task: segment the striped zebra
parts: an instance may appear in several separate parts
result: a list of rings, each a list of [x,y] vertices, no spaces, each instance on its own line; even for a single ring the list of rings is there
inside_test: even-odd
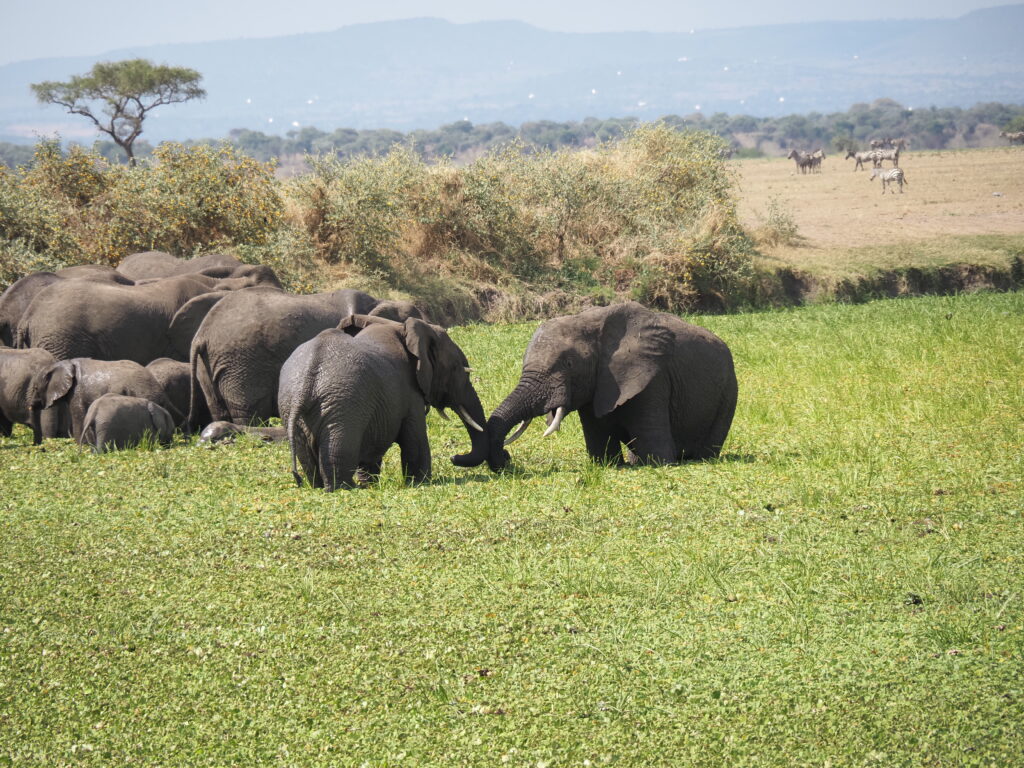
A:
[[[875,162],[874,151],[864,151],[856,152],[852,149],[847,152],[845,159],[855,159],[855,172],[858,170],[864,169],[864,163],[871,162],[874,167],[879,167]]]
[[[884,149],[880,150],[872,150],[873,160],[874,167],[881,167],[882,161],[887,160],[891,161],[893,163],[893,167],[898,167],[899,163],[900,149]]]
[[[809,156],[811,160],[811,171],[819,173],[822,171],[822,163],[826,156],[821,148],[819,147],[812,153]]]
[[[1016,132],[1008,132],[1004,131],[1000,133],[1001,137],[1008,139],[1011,145],[1016,144],[1024,144],[1024,131]]]
[[[903,192],[903,184],[907,183],[904,172],[901,168],[897,167],[887,170],[879,167],[873,169],[869,180],[873,181],[876,177],[881,179],[882,192],[883,196],[889,184],[898,184],[901,195]]]
[[[812,157],[810,154],[794,149],[792,149],[787,156],[787,159],[793,159],[796,164],[797,169],[803,174],[807,173],[811,168],[813,161]]]

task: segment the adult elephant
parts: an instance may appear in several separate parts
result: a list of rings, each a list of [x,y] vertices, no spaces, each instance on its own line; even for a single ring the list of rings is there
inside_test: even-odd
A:
[[[204,403],[213,420],[246,425],[265,421],[278,415],[277,384],[282,365],[297,347],[325,329],[336,327],[345,317],[359,313],[401,321],[409,317],[422,318],[422,313],[411,303],[381,301],[360,291],[345,289],[323,294],[295,295],[261,289],[252,289],[229,295],[214,307],[204,319],[192,342],[190,358],[191,372],[191,405],[188,425],[190,432],[203,426],[199,415]]]
[[[41,372],[53,365],[57,361],[50,353],[40,349],[14,349],[0,348],[0,437],[10,437],[14,423],[32,427],[31,410],[31,388],[34,378]],[[68,437],[67,429],[61,431],[56,413],[50,412],[41,416],[40,434],[35,436],[37,442],[43,437]]]
[[[143,366],[129,360],[107,361],[83,358],[58,361],[37,373],[31,384],[30,414],[34,436],[38,439],[42,434],[41,415],[44,409],[58,408],[60,421],[69,426],[71,436],[80,442],[87,412],[94,401],[108,393],[138,397],[154,402],[167,410],[175,421],[181,420],[181,416],[169,401],[156,378]]]
[[[379,474],[384,454],[393,443],[400,446],[402,472],[409,481],[424,482],[431,476],[431,452],[427,437],[426,410],[452,408],[464,422],[476,454],[483,456],[487,446],[482,407],[470,380],[467,358],[442,328],[411,317],[401,323],[378,317],[360,315],[347,318],[335,329],[326,330],[298,347],[281,369],[278,397],[291,451],[293,476],[301,484],[297,464],[313,486],[329,490],[352,487],[354,474],[365,481]],[[353,338],[346,330],[358,331]]]
[[[58,359],[86,357],[102,360],[132,360],[143,365],[163,355],[185,359],[192,338],[202,319],[212,306],[228,293],[219,289],[226,282],[191,276],[179,276],[145,284],[131,286],[63,280],[50,284],[38,293],[22,316],[15,333],[14,346],[21,348],[36,347],[46,349]]]
[[[626,447],[626,462],[669,463],[687,459],[704,459],[718,456],[732,422],[737,399],[737,386],[732,357],[726,344],[711,332],[667,314],[653,312],[632,301],[550,320],[538,327],[527,348],[519,384],[490,416],[487,427],[489,442],[488,464],[494,471],[503,468],[510,459],[504,446],[521,436],[532,418],[547,414],[549,424],[545,437],[558,429],[566,413],[578,410],[588,453],[594,460],[622,463],[621,445]],[[506,442],[510,430],[522,422],[522,427]]]
[[[244,264],[234,257],[215,253],[207,254],[191,259],[181,259],[165,252],[157,251],[148,251],[128,255],[117,267],[118,272],[136,281],[145,279],[169,277],[191,273],[197,273],[207,269],[223,269],[232,270]],[[223,274],[214,274],[215,277],[228,276]]]
[[[65,280],[78,280],[111,284],[134,285],[134,281],[109,267],[98,265],[80,265],[51,272],[47,271],[31,273],[14,282],[0,295],[0,346],[14,346],[14,335],[20,318],[38,293],[51,284]]]

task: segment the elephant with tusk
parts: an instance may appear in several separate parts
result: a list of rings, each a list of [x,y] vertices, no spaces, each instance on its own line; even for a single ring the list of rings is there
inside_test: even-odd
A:
[[[731,354],[725,343],[712,333],[669,314],[654,312],[633,301],[548,320],[539,327],[527,347],[520,382],[492,414],[487,424],[489,447],[487,460],[492,471],[504,468],[511,458],[504,448],[522,436],[533,418],[544,415],[548,424],[544,437],[558,431],[567,413],[578,411],[588,453],[594,460],[615,463],[670,463],[718,456],[730,428],[737,401],[737,383]]]

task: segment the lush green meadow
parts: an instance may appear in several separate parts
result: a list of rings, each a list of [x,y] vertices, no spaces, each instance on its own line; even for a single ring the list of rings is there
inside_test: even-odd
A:
[[[785,766],[1020,765],[1024,739],[1024,293],[826,305],[780,312],[697,318],[731,344],[741,387],[737,417],[721,460],[681,466],[617,469],[589,464],[575,415],[550,439],[536,426],[511,448],[518,469],[503,476],[451,467],[446,456],[466,448],[460,427],[430,417],[437,475],[428,486],[404,488],[392,455],[379,486],[333,494],[294,487],[285,447],[246,440],[212,449],[196,445],[95,456],[61,440],[34,449],[24,428],[0,445],[0,765],[631,765]],[[486,410],[495,407],[516,381],[523,348],[536,324],[453,329],[474,367]]]

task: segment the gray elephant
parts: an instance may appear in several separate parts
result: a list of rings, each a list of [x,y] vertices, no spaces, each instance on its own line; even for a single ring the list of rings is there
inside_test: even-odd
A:
[[[37,294],[19,322],[14,341],[17,348],[37,347],[45,349],[59,359],[82,357],[106,360],[134,360],[142,365],[162,356],[185,358],[192,338],[202,319],[212,306],[227,293],[219,288],[229,281],[217,281],[202,277],[184,276],[168,278],[149,284],[125,286],[73,280],[62,280],[47,286]]]
[[[246,434],[254,436],[265,442],[282,442],[288,439],[286,431],[283,427],[256,427],[239,425],[226,421],[215,421],[207,425],[202,431],[199,439],[199,443],[209,443],[232,442],[240,434]]]
[[[423,316],[417,308],[407,302],[380,301],[362,292],[349,289],[315,295],[295,295],[253,288],[230,295],[213,308],[203,321],[192,343],[190,358],[192,382],[191,416],[188,423],[190,432],[201,427],[200,412],[205,405],[213,420],[247,424],[266,421],[280,414],[277,401],[277,381],[282,366],[294,349],[321,331],[336,327],[346,316],[364,314],[398,320]]]
[[[705,459],[718,456],[729,430],[737,403],[737,386],[732,357],[726,344],[711,332],[668,314],[651,311],[632,301],[550,320],[538,327],[527,348],[519,384],[490,416],[487,427],[490,446],[488,461],[492,470],[502,469],[510,459],[503,447],[519,437],[533,418],[546,414],[549,422],[545,437],[558,429],[565,414],[578,410],[588,453],[594,460],[622,463],[621,445],[626,447],[626,462],[671,463],[686,459]],[[507,441],[510,430],[522,422],[522,427]]]
[[[352,486],[356,472],[363,481],[379,474],[384,453],[393,443],[400,445],[402,473],[409,481],[422,482],[431,478],[431,452],[427,437],[426,410],[451,408],[459,414],[471,438],[472,453],[484,457],[488,440],[480,423],[484,417],[481,403],[470,381],[466,357],[443,329],[413,318],[401,322],[361,315],[348,318],[336,329],[325,330],[296,349],[281,369],[278,397],[291,449],[293,476],[301,484],[297,463],[311,484],[331,491]],[[359,331],[354,337],[345,331]]]
[[[181,420],[181,416],[167,399],[158,381],[145,367],[129,360],[107,361],[82,358],[59,361],[39,372],[31,384],[30,415],[34,433],[42,434],[41,416],[44,409],[59,408],[61,422],[70,426],[70,435],[80,442],[87,412],[93,402],[103,395],[108,393],[138,397],[154,402],[169,411],[174,419]]]
[[[118,272],[136,281],[154,278],[160,278],[200,272],[209,269],[225,269],[229,271],[241,266],[244,263],[231,256],[213,253],[200,256],[190,260],[178,258],[169,253],[158,251],[150,251],[128,255],[117,267]],[[215,274],[215,277],[227,276],[223,274]]]
[[[162,357],[148,363],[145,367],[156,379],[173,409],[179,415],[175,426],[184,428],[186,423],[190,405],[190,365],[186,362],[165,357]],[[198,423],[206,423],[211,420],[208,411],[205,407],[205,402],[201,402]]]
[[[134,447],[150,436],[166,448],[173,440],[174,426],[172,417],[163,407],[147,399],[107,393],[92,402],[85,416],[82,431],[78,440],[79,444],[91,446],[94,452],[100,453]]]
[[[59,270],[55,272],[35,272],[21,278],[9,286],[0,296],[0,345],[10,347],[14,345],[14,337],[17,326],[23,314],[37,294],[42,290],[53,283],[71,279],[114,284],[133,285],[133,281],[109,267],[98,265],[80,265]]]
[[[49,352],[39,349],[30,349],[24,350],[0,348],[0,437],[9,437],[12,433],[14,423],[32,427],[31,408],[31,388],[34,378],[57,361]],[[41,415],[39,432],[34,434],[34,442],[38,444],[42,437],[68,437],[67,428],[61,429],[56,412],[48,411]]]

